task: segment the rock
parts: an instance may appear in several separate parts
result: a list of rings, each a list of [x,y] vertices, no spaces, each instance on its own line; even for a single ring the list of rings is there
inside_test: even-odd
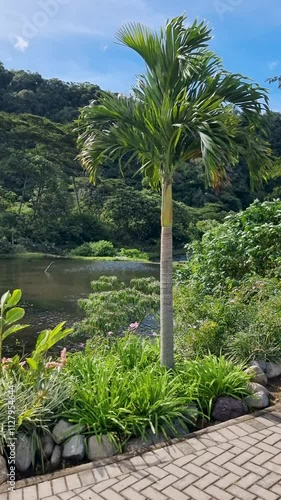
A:
[[[72,436],[69,440],[64,443],[63,448],[63,452],[62,454],[63,458],[75,461],[79,461],[84,459],[85,454],[85,450],[84,437],[80,435],[74,435],[76,436]]]
[[[27,436],[26,434],[22,434],[20,433],[17,438],[16,443],[16,453],[15,451],[16,457],[16,466],[17,468],[20,472],[24,472],[28,470],[32,462],[32,442],[31,437]]]
[[[163,434],[155,434],[150,430],[148,430],[145,437],[144,438],[140,437],[133,438],[129,439],[129,440],[125,447],[125,451],[131,453],[144,448],[149,448],[149,447],[159,443],[165,443],[167,440]]]
[[[8,471],[6,461],[4,457],[0,455],[0,485],[7,481],[8,477]]]
[[[253,394],[246,397],[244,400],[246,404],[249,408],[256,409],[262,409],[266,408],[269,404],[269,398],[267,393],[263,390],[259,390]]]
[[[266,386],[267,384],[267,377],[263,370],[257,365],[253,365],[251,366],[244,371],[250,375],[251,375],[251,380],[255,383],[261,384],[262,386]]]
[[[55,445],[53,440],[51,436],[49,435],[45,435],[41,437],[41,443],[43,451],[47,459],[49,459],[51,456],[53,452],[54,446]]]
[[[95,436],[91,436],[88,441],[87,451],[87,455],[88,459],[92,461],[105,458],[110,457],[116,454],[118,450],[114,444],[110,440],[107,435],[103,435],[100,440]]]
[[[254,360],[249,363],[249,366],[258,366],[264,373],[266,370],[266,366],[267,364],[266,360]]]
[[[281,375],[281,364],[277,364],[269,362],[267,362],[266,365],[266,374],[269,379],[277,377]]]
[[[247,387],[251,394],[258,393],[256,392],[264,391],[265,393],[265,394],[269,395],[269,390],[265,387],[262,385],[258,383],[250,382]]]
[[[225,421],[242,416],[249,413],[248,407],[243,401],[232,398],[232,397],[227,396],[225,397],[219,397],[216,401],[212,413],[212,417],[214,420]]]
[[[261,385],[260,384],[252,382],[248,384],[248,388],[251,393],[251,395],[247,396],[244,400],[247,406],[253,409],[261,409],[265,408],[270,405],[269,404],[269,393],[268,389]]]
[[[57,469],[60,467],[62,455],[62,450],[61,446],[57,445],[55,445],[51,456],[50,463],[52,468]]]
[[[86,428],[86,426],[78,424],[73,425],[62,419],[55,425],[53,429],[52,434],[54,440],[56,444],[61,444],[68,439],[73,436],[82,433]]]

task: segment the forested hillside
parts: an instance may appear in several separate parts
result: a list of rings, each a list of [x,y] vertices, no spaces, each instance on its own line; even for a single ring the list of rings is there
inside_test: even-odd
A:
[[[63,251],[81,244],[85,241],[110,240],[119,245],[147,248],[158,246],[160,231],[160,195],[150,190],[140,176],[134,176],[139,165],[124,171],[124,177],[120,177],[119,166],[114,164],[103,166],[97,188],[90,185],[77,159],[75,121],[79,113],[79,108],[98,98],[100,88],[89,83],[77,84],[65,83],[57,79],[46,80],[36,73],[6,70],[0,63],[0,253],[28,250],[49,251]],[[239,164],[229,175],[228,181],[216,192],[205,187],[203,167],[197,162],[184,166],[176,173],[174,186],[175,228],[175,245],[180,246],[194,238],[198,238],[213,219],[221,221],[229,211],[237,211],[248,206],[255,198],[270,199],[281,195],[281,174],[278,168],[274,178],[258,192],[250,193],[247,165]],[[269,137],[275,156],[281,156],[281,113],[270,113],[263,118],[268,123]]]

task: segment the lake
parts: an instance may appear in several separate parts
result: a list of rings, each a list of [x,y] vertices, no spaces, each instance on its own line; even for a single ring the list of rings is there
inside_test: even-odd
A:
[[[97,279],[101,276],[109,276],[114,275],[127,283],[134,277],[146,277],[153,276],[159,279],[159,265],[155,264],[126,261],[100,261],[61,259],[56,259],[46,274],[45,270],[52,261],[52,257],[39,259],[33,258],[17,258],[13,259],[0,259],[0,295],[9,289],[21,288],[23,295],[21,304],[26,310],[24,321],[32,326],[18,333],[17,339],[24,341],[25,349],[29,351],[33,348],[35,335],[44,329],[53,327],[61,321],[67,321],[67,326],[71,326],[76,321],[84,315],[77,305],[78,299],[87,297],[91,291],[90,282]],[[16,337],[10,337],[10,347],[14,353]]]

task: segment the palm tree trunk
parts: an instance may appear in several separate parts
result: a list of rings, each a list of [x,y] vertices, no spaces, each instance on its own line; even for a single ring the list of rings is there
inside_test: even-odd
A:
[[[161,364],[169,368],[174,368],[174,363],[173,327],[173,294],[172,271],[173,251],[172,228],[173,221],[172,196],[172,183],[171,179],[163,179],[162,184],[162,200],[161,223],[161,247],[160,270],[160,324],[161,346]]]

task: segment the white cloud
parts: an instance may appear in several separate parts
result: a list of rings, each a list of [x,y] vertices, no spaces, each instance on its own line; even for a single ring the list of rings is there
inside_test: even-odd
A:
[[[104,45],[101,47],[101,51],[104,52],[106,52],[108,49],[109,48],[108,45]]]
[[[19,37],[28,42],[33,37],[46,37],[80,35],[100,37],[106,40],[112,38],[118,27],[127,22],[136,20],[154,27],[162,24],[166,16],[162,15],[159,10],[153,7],[148,0],[105,0],[101,1],[95,0],[9,0],[9,7],[6,0],[0,0],[0,39]]]
[[[16,36],[15,45],[14,43],[14,48],[20,51],[21,52],[25,52],[29,45],[28,41],[23,38],[20,36]]]
[[[279,64],[279,61],[271,61],[273,62],[269,62],[268,65],[269,69],[272,70],[276,68]]]

